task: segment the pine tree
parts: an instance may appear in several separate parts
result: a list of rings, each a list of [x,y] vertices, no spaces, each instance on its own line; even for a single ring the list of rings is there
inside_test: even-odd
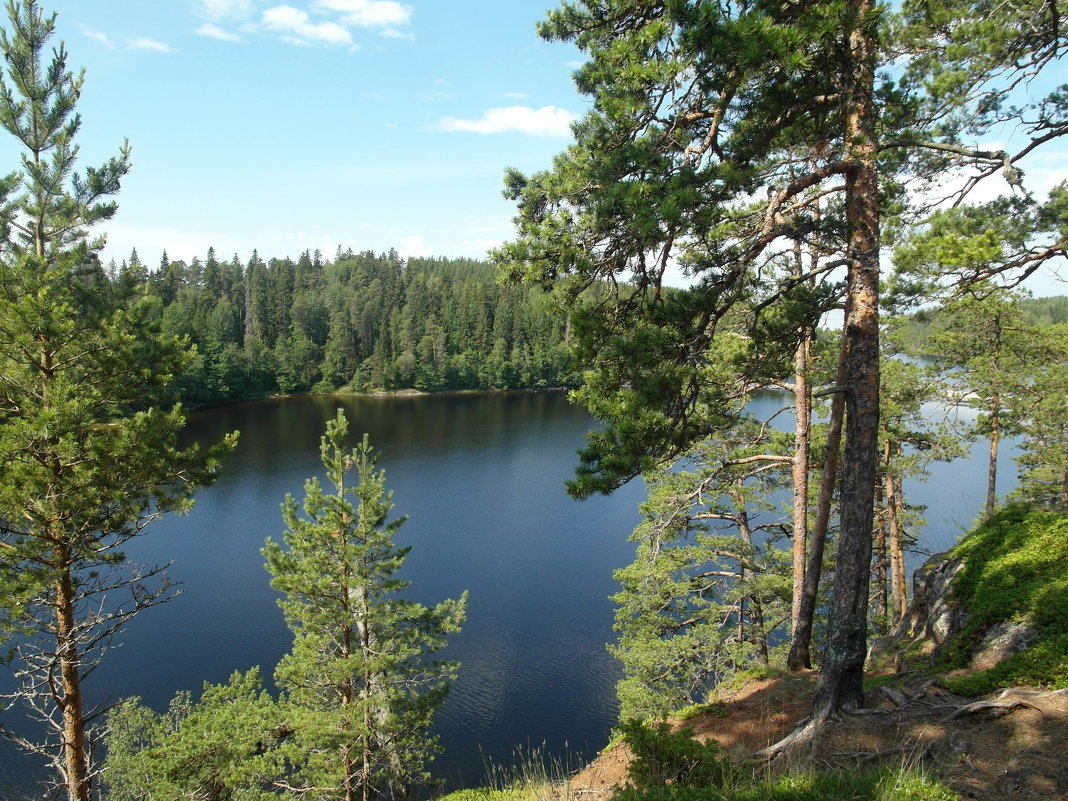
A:
[[[432,716],[443,701],[456,667],[453,663],[429,660],[426,656],[444,646],[446,635],[459,630],[465,612],[466,596],[428,608],[399,596],[408,583],[395,577],[410,549],[396,546],[394,536],[406,518],[388,520],[393,504],[366,436],[350,454],[345,450],[348,423],[340,409],[321,440],[321,458],[334,493],[326,494],[315,477],[306,483],[303,512],[291,495],[283,503],[283,545],[268,539],[263,551],[273,587],[285,594],[279,603],[294,635],[294,647],[278,664],[274,678],[292,705],[297,788],[317,788],[315,797],[369,801],[388,787],[395,793],[405,793],[411,782],[426,779],[425,765],[436,750],[436,740],[428,732]],[[351,486],[345,477],[355,467],[357,483]]]
[[[114,214],[113,196],[129,167],[127,147],[102,166],[80,175],[74,171],[79,118],[74,112],[83,81],[68,70],[62,44],[45,64],[45,47],[53,33],[55,16],[45,17],[34,0],[7,3],[11,29],[0,34],[7,72],[0,84],[0,125],[23,144],[22,171],[2,180],[3,237],[0,264],[0,586],[7,622],[18,631],[11,665],[19,686],[7,696],[44,724],[45,735],[15,736],[24,747],[49,758],[70,801],[88,801],[96,771],[89,754],[99,707],[88,704],[82,684],[126,622],[141,611],[175,595],[164,566],[132,566],[123,557],[121,547],[163,513],[190,508],[195,489],[212,481],[227,443],[208,451],[177,448],[176,437],[185,420],[179,408],[166,411],[149,406],[189,357],[178,342],[160,336],[152,321],[152,308],[136,286],[116,301],[105,281],[96,254],[102,242],[88,242],[86,229]]]
[[[903,181],[925,182],[964,166],[965,190],[997,173],[1019,185],[1018,159],[1065,132],[1063,96],[1053,95],[1033,114],[1009,108],[1009,95],[1021,80],[1051,64],[1066,48],[1056,6],[1033,2],[997,7],[995,23],[987,3],[905,3],[900,19],[872,0],[801,3],[648,3],[637,0],[576,0],[550,13],[540,30],[544,38],[573,42],[589,56],[575,75],[577,87],[594,100],[590,112],[574,125],[575,143],[548,170],[528,177],[512,169],[505,177],[506,195],[518,203],[518,239],[493,255],[511,277],[546,284],[562,280],[573,299],[597,285],[609,292],[605,303],[578,309],[573,325],[576,357],[587,378],[580,397],[607,426],[591,437],[573,486],[576,493],[606,492],[678,455],[722,426],[722,400],[706,382],[709,346],[730,314],[746,313],[755,332],[766,312],[794,305],[797,313],[778,313],[802,323],[753,353],[774,365],[776,354],[793,353],[803,328],[815,324],[830,298],[815,291],[805,300],[797,292],[839,268],[845,269],[842,368],[835,392],[845,396],[838,558],[821,672],[808,725],[780,749],[806,741],[833,715],[862,705],[879,412],[879,255],[890,200],[904,200]],[[1015,154],[965,146],[1010,114],[1021,122],[1026,140]],[[796,239],[815,242],[823,256],[800,276],[777,268]],[[693,284],[685,292],[665,292],[664,278],[671,265],[681,265]],[[879,66],[903,63],[902,52],[913,55],[899,84],[877,75]],[[1048,251],[1015,268],[1028,270],[1059,251]],[[769,368],[759,361],[751,365],[753,378]]]

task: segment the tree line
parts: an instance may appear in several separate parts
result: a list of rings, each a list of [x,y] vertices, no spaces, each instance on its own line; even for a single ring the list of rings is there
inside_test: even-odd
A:
[[[187,403],[206,404],[277,393],[349,391],[520,389],[573,386],[578,379],[569,366],[566,316],[545,293],[529,287],[501,284],[491,264],[469,259],[423,258],[402,259],[395,250],[379,254],[338,249],[332,261],[318,251],[302,253],[298,258],[260,258],[256,250],[246,263],[236,256],[222,262],[210,247],[203,259],[170,260],[165,253],[156,269],[148,270],[135,251],[119,265],[109,264],[106,279],[119,293],[144,293],[163,334],[186,340],[195,347],[196,356],[172,386],[179,398]]]

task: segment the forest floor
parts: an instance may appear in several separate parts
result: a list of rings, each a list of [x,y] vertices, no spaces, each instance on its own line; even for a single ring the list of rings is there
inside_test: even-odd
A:
[[[950,694],[929,675],[899,675],[868,694],[868,710],[834,723],[804,753],[788,756],[789,764],[752,762],[753,754],[786,736],[808,711],[816,674],[810,672],[752,681],[737,690],[720,693],[708,710],[686,721],[699,739],[715,738],[736,763],[749,765],[767,777],[792,769],[861,769],[889,764],[918,766],[944,781],[963,798],[985,801],[1038,801],[1068,801],[1068,690],[1046,692],[1024,689],[1007,690],[977,701]],[[617,742],[571,779],[569,796],[577,801],[606,801],[615,787],[623,783],[630,758],[626,745]]]

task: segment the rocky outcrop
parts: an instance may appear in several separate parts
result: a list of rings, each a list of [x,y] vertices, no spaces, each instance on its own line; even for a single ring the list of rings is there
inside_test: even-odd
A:
[[[869,664],[874,670],[902,672],[907,669],[909,661],[921,657],[931,660],[937,658],[939,649],[968,625],[968,609],[951,598],[952,582],[964,566],[962,560],[944,553],[931,556],[913,575],[913,599],[905,616],[889,635],[875,639],[869,650]],[[1018,622],[1005,621],[990,628],[973,650],[970,668],[977,670],[988,669],[1004,659],[1028,647],[1038,635],[1033,628]]]

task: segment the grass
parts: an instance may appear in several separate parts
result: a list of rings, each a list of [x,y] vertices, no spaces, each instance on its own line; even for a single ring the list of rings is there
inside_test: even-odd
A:
[[[944,784],[918,769],[906,766],[871,771],[824,771],[804,770],[762,781],[737,779],[730,786],[697,788],[667,786],[653,791],[624,790],[616,793],[613,801],[959,801],[959,796]]]
[[[948,690],[964,695],[982,695],[1003,687],[1022,685],[1055,688],[1068,687],[1068,513],[1039,510],[1016,504],[1001,511],[970,534],[951,553],[964,558],[964,567],[955,579],[952,600],[968,608],[968,626],[946,646],[941,669],[965,668],[975,647],[990,628],[1002,621],[1025,623],[1036,630],[1038,637],[1031,646],[989,669],[943,680]]]

